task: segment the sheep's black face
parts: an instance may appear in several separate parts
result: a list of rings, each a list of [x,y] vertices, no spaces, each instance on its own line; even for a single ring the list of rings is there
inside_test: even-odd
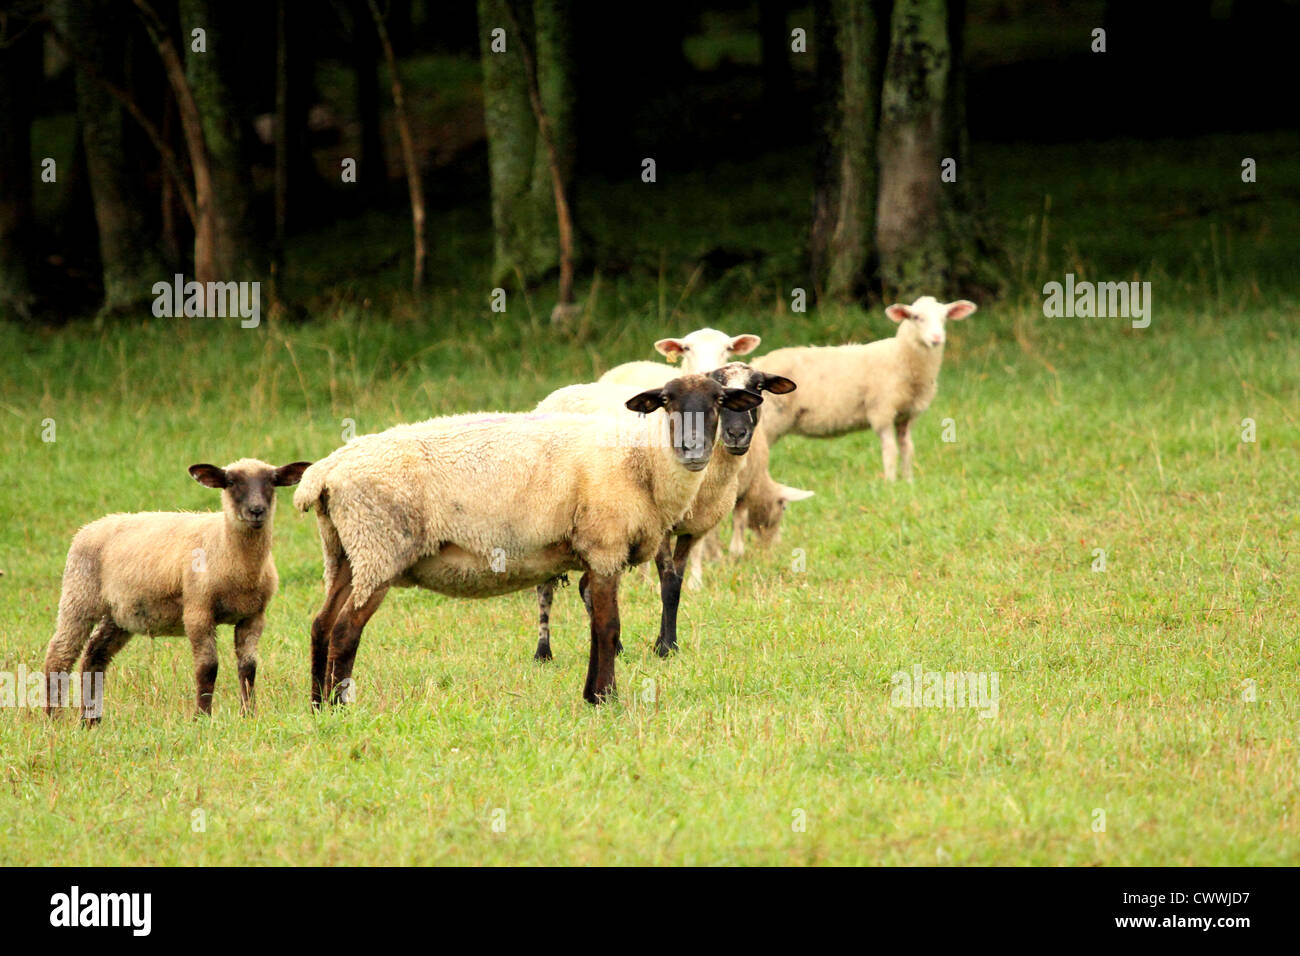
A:
[[[777,394],[783,394],[795,390],[795,382],[781,376],[765,374],[742,362],[733,362],[712,371],[707,376],[725,388],[740,389],[755,393],[767,391]],[[760,408],[756,406],[743,411],[735,411],[724,407],[720,412],[720,439],[725,449],[733,455],[744,455],[748,450],[759,419]]]
[[[223,489],[223,508],[231,519],[251,530],[259,530],[269,523],[274,513],[276,487],[296,484],[310,463],[298,462],[277,468],[254,459],[244,459],[223,469],[209,464],[193,465],[189,470],[191,475],[204,486]]]
[[[744,412],[757,406],[763,399],[757,394],[740,388],[727,388],[705,375],[686,375],[673,379],[661,388],[643,392],[628,401],[625,405],[631,410],[645,414],[662,407],[669,416],[674,454],[679,463],[692,472],[707,468],[717,433],[720,413],[724,410],[731,412]]]

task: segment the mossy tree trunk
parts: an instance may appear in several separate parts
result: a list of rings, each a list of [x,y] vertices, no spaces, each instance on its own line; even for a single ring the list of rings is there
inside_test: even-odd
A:
[[[561,247],[550,152],[541,134],[530,97],[524,43],[533,55],[541,104],[548,118],[558,168],[565,191],[571,196],[575,155],[573,58],[567,42],[570,31],[568,0],[479,0],[479,27],[484,79],[484,107],[488,142],[494,245],[493,283],[499,285],[516,274],[532,286],[560,266]],[[505,52],[492,52],[493,29],[506,30]]]
[[[33,209],[33,171],[31,161],[32,92],[41,79],[40,31],[15,17],[2,21],[3,33],[0,37],[0,315],[11,313],[29,320],[35,300],[33,269],[34,214]]]
[[[891,17],[889,49],[882,95],[879,158],[880,178],[876,233],[881,282],[886,297],[910,301],[921,294],[967,296],[999,286],[1003,256],[979,201],[965,121],[965,83],[962,62],[966,0],[897,0]],[[950,159],[955,180],[943,181],[943,164]]]
[[[179,0],[182,35],[185,40],[185,76],[199,110],[212,180],[214,231],[214,264],[217,276],[223,281],[258,279],[265,270],[265,252],[260,243],[253,213],[252,193],[251,146],[245,116],[232,91],[229,72],[239,64],[238,23],[228,23],[230,9],[215,0]],[[206,30],[206,52],[195,52],[189,44],[191,33],[196,27]]]
[[[821,141],[810,248],[813,280],[819,300],[845,302],[859,298],[873,272],[877,184],[876,157],[877,126],[888,4],[879,0],[826,0],[817,4],[815,34],[820,110]]]
[[[77,107],[98,232],[103,291],[102,310],[106,312],[128,311],[152,299],[152,284],[168,277],[158,248],[158,237],[145,212],[147,202],[138,168],[128,157],[125,110],[100,83],[79,65],[75,79]],[[120,7],[111,0],[68,0],[66,33],[76,47],[92,60],[96,73],[119,85],[123,85],[123,54],[125,47],[125,24]]]
[[[897,0],[891,19],[889,50],[882,93],[879,147],[880,179],[876,232],[882,282],[888,298],[911,299],[923,293],[937,294],[946,283],[946,248],[940,163],[945,139],[944,113],[951,65],[946,0]]]

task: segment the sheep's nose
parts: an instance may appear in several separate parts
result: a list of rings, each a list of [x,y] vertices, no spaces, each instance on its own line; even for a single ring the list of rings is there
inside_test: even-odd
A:
[[[743,440],[746,436],[747,428],[743,427],[730,427],[725,430],[725,437],[727,441],[734,444]]]
[[[264,516],[267,510],[265,506],[259,505],[249,507],[249,515],[255,518],[260,518]]]

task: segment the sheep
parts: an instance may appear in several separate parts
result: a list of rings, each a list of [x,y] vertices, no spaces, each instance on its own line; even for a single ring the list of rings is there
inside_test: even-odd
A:
[[[945,304],[925,295],[911,305],[893,304],[884,311],[899,327],[894,337],[860,345],[784,348],[766,354],[752,363],[758,369],[792,377],[804,384],[796,397],[773,401],[764,416],[764,430],[770,446],[789,433],[813,437],[831,437],[870,427],[880,436],[885,480],[896,481],[901,446],[903,477],[912,481],[913,442],[910,425],[934,400],[946,336],[946,321],[963,319],[976,311],[977,305],[964,299]]]
[[[82,674],[101,674],[133,635],[188,636],[193,654],[198,714],[210,714],[217,670],[216,626],[233,624],[242,712],[253,711],[258,642],[264,625],[266,606],[277,590],[278,578],[271,551],[276,488],[296,484],[310,462],[300,461],[278,467],[246,457],[222,468],[207,463],[190,466],[189,474],[203,486],[221,490],[222,511],[209,513],[161,512],[108,515],[82,527],[72,541],[64,571],[56,630],[47,647],[44,667],[48,682],[46,713],[54,708],[60,685],[85,646]],[[83,700],[83,720],[97,724],[101,708],[88,709]]]
[[[655,342],[655,348],[671,362],[681,361],[680,371],[658,362],[644,361],[629,362],[612,368],[599,378],[599,382],[638,386],[644,388],[654,388],[676,374],[706,373],[727,363],[735,356],[748,354],[760,345],[761,337],[751,334],[732,336],[713,328],[703,328],[695,331],[682,338],[665,338]]]
[[[689,375],[632,396],[625,406],[648,417],[626,423],[610,416],[536,413],[450,416],[354,439],[306,470],[293,502],[300,511],[316,510],[325,561],[325,602],[311,625],[313,706],[354,700],[353,665],[362,632],[392,586],[416,586],[456,597],[486,597],[534,587],[569,571],[583,571],[579,586],[589,610],[591,642],[583,699],[595,705],[615,695],[614,650],[619,637],[618,583],[625,568],[648,560],[689,507],[703,480],[716,437],[720,408],[743,412],[762,400],[747,390],[726,388],[705,376]]]
[[[694,589],[699,587],[702,571],[698,550],[691,547],[701,536],[711,531],[735,505],[738,480],[744,458],[757,431],[759,408],[745,410],[721,410],[719,428],[721,449],[715,446],[703,480],[688,509],[667,533],[655,556],[661,591],[661,628],[654,648],[663,657],[677,647],[676,620],[683,574],[689,556]],[[537,407],[537,412],[570,412],[626,416],[625,403],[629,397],[629,386],[601,382],[564,387],[549,395]],[[796,389],[793,380],[758,372],[738,361],[714,370],[707,376],[724,387],[757,393],[785,394]],[[540,661],[551,660],[549,617],[556,583],[555,579],[537,586],[539,609],[539,639],[534,658]]]
[[[738,478],[737,499],[733,514],[733,525],[729,551],[733,557],[740,558],[744,552],[744,534],[747,529],[754,531],[761,546],[771,546],[779,540],[781,520],[788,505],[793,502],[805,500],[813,496],[814,492],[788,486],[774,480],[768,469],[770,446],[762,426],[756,431]]]

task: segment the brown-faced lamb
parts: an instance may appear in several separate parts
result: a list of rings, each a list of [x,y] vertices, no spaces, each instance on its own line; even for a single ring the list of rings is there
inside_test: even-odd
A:
[[[301,461],[278,467],[247,457],[222,468],[209,464],[194,464],[188,471],[203,486],[221,490],[222,512],[209,513],[159,512],[109,515],[84,526],[74,537],[67,558],[55,632],[46,650],[47,712],[59,703],[68,672],[85,647],[82,674],[104,674],[111,660],[135,634],[188,637],[193,655],[198,713],[210,714],[217,669],[216,626],[233,624],[242,710],[253,709],[258,644],[268,603],[277,590],[278,578],[271,552],[276,487],[295,485],[310,463]],[[83,701],[83,719],[97,723],[100,708],[90,711]]]

